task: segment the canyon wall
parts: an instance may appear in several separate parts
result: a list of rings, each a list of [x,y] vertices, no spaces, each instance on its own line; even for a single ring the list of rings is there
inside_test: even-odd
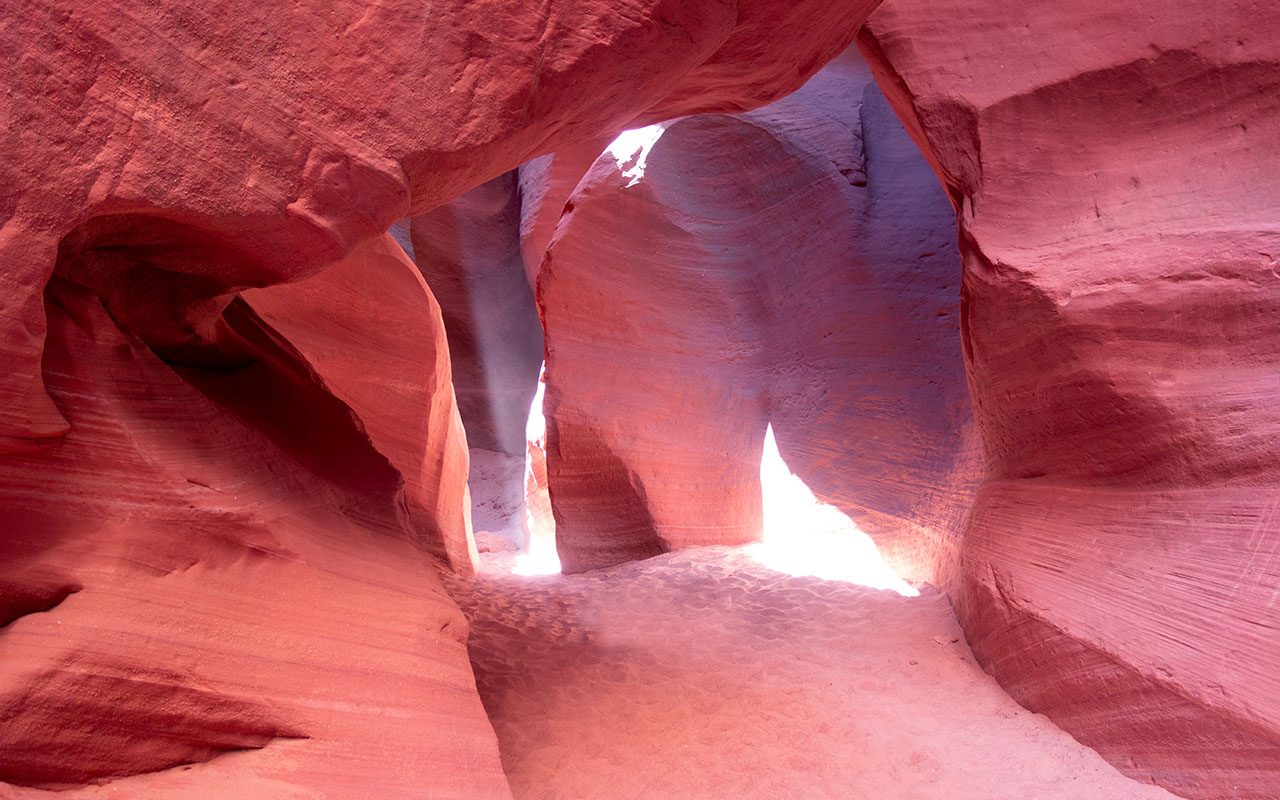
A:
[[[567,572],[593,568],[690,545],[749,542],[761,537],[760,461],[766,426],[772,423],[782,456],[821,498],[841,508],[876,538],[890,562],[914,579],[946,582],[953,573],[959,534],[980,468],[959,343],[959,261],[948,200],[856,54],[848,53],[787,99],[743,115],[700,115],[628,134],[598,159],[570,198],[537,278],[547,345],[548,474],[561,558]]]
[[[1276,189],[1280,182],[1280,16],[1257,3],[1184,4],[1163,14],[1145,5],[1025,3],[1015,15],[1004,6],[949,0],[886,0],[858,40],[881,85],[944,183],[957,209],[964,268],[962,323],[975,414],[982,433],[988,471],[963,543],[964,589],[953,596],[974,652],[1016,699],[1047,715],[1126,771],[1191,798],[1272,798],[1280,768],[1280,638],[1274,599],[1280,580],[1280,532],[1275,501],[1280,484],[1280,409],[1274,402],[1280,351],[1280,235]]]
[[[559,9],[523,3],[462,3],[431,7],[405,2],[277,8],[164,2],[137,9],[57,3],[7,7],[0,32],[12,71],[5,103],[3,197],[0,254],[7,371],[0,381],[0,434],[9,449],[66,433],[66,422],[41,388],[42,291],[57,262],[59,243],[75,230],[82,247],[115,248],[118,259],[99,258],[96,270],[78,277],[107,303],[115,320],[172,360],[208,365],[233,363],[239,358],[218,315],[238,289],[278,283],[317,271],[404,216],[421,214],[545,151],[622,128],[631,118],[752,107],[790,92],[846,46],[876,0],[831,3],[754,0],[729,6],[649,1]]]
[[[455,391],[469,446],[520,456],[525,455],[527,418],[543,360],[542,332],[531,287],[526,276],[520,239],[521,201],[514,169],[471,190],[452,202],[409,222],[414,260],[442,308],[447,332]]]
[[[963,273],[957,312],[954,221],[857,63],[844,60],[794,98],[750,112],[798,87],[846,47],[877,1],[711,4],[649,0],[567,7],[499,3],[91,6],[57,1],[0,5],[8,91],[0,97],[0,355],[0,781],[15,798],[120,790],[132,797],[508,796],[491,731],[476,698],[465,651],[465,625],[434,572],[473,568],[464,478],[467,460],[439,305],[384,232],[395,219],[423,217],[488,180],[498,199],[469,213],[501,220],[502,280],[535,277],[548,339],[548,478],[567,569],[586,569],[685,545],[749,541],[759,536],[758,459],[766,425],[773,424],[783,457],[815,490],[867,528],[902,571],[949,586],[977,657],[1015,695],[1133,774],[1194,798],[1271,798],[1280,764],[1277,483],[1277,186],[1280,182],[1280,18],[1260,4],[1233,1],[1157,11],[1141,5],[1032,3],[1016,9],[961,0],[886,0],[858,39],[878,83],[955,206]],[[625,126],[704,112],[667,125],[655,142],[600,157],[579,184],[591,148]],[[960,540],[978,461],[972,413],[987,469]],[[420,269],[438,236],[410,232]],[[968,369],[972,412],[960,382],[958,345]],[[457,278],[472,271],[440,244]]]
[[[324,388],[352,409],[373,445],[402,475],[410,523],[424,549],[455,573],[470,574],[475,570],[476,550],[471,536],[467,487],[467,442],[451,384],[451,365],[440,308],[415,267],[389,235],[360,244],[350,256],[309,279],[243,293],[243,299],[308,361]]]
[[[465,623],[436,580],[435,565],[467,572],[473,557],[466,514],[466,452],[453,396],[439,308],[384,232],[396,219],[423,214],[540,153],[619,130],[634,118],[754,107],[787,93],[847,46],[875,2],[611,3],[564,8],[524,3],[335,3],[274,7],[224,3],[4,3],[0,31],[6,75],[0,205],[0,587],[5,626],[0,630],[0,776],[6,796],[85,795],[117,790],[133,797],[507,797],[493,735],[476,696],[465,650]]]
[[[6,797],[97,796],[100,789],[133,798],[318,797],[386,796],[431,790],[442,798],[508,797],[493,734],[476,694],[465,651],[466,622],[441,586],[428,554],[467,556],[463,509],[465,451],[432,438],[458,434],[440,318],[411,264],[387,240],[372,240],[343,262],[309,281],[263,290],[230,304],[223,319],[252,363],[221,372],[165,364],[135,335],[118,328],[97,296],[58,276],[45,291],[49,335],[43,370],[54,401],[72,424],[69,434],[36,450],[0,458],[1,562],[0,590],[0,793]],[[429,418],[388,428],[387,412],[407,417],[408,407]],[[382,325],[398,313],[411,318],[390,332]],[[439,456],[461,452],[462,464],[439,464]],[[444,532],[449,548],[430,547],[429,538]],[[380,369],[374,382],[352,364]],[[400,390],[387,390],[392,375],[405,381]]]

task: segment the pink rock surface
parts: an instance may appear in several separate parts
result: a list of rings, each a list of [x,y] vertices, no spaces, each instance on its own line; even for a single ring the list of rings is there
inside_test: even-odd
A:
[[[11,450],[66,431],[66,423],[41,388],[42,289],[59,260],[59,242],[72,233],[62,271],[78,261],[77,280],[104,298],[116,321],[174,360],[207,364],[235,363],[241,356],[218,316],[237,289],[276,283],[316,271],[408,214],[422,213],[540,153],[620,128],[641,112],[659,116],[764,103],[793,89],[848,43],[876,0],[788,3],[758,0],[730,5],[636,0],[565,8],[514,3],[464,3],[441,7],[405,2],[278,7],[161,2],[141,7],[61,2],[15,7],[5,14],[0,33],[14,67],[0,108],[6,118],[0,248],[0,339],[7,368],[0,380],[0,435]]]
[[[513,4],[330,3],[283,7],[169,2],[89,5],[56,1],[7,7],[0,21],[7,73],[0,186],[0,517],[4,627],[0,634],[0,779],[9,795],[38,794],[45,787],[140,797],[504,797],[507,792],[463,652],[464,624],[433,575],[431,551],[465,569],[465,451],[459,449],[435,304],[381,236],[394,220],[428,211],[539,153],[619,129],[634,117],[759,104],[791,90],[848,43],[875,0],[672,4],[653,0],[568,7]],[[282,329],[267,324],[237,292],[266,287],[254,300]],[[356,251],[334,274],[304,280]],[[412,403],[426,420],[403,421]],[[423,362],[405,363],[413,345]]]
[[[1280,572],[1280,530],[1274,512],[1280,461],[1276,403],[1280,293],[1275,187],[1280,184],[1280,17],[1259,3],[1223,2],[1158,14],[1142,4],[1007,4],[887,0],[868,25],[859,44],[957,205],[964,266],[964,336],[976,417],[982,431],[989,472],[963,545],[966,588],[956,599],[977,656],[1019,701],[1047,714],[1130,773],[1195,798],[1273,798],[1280,773],[1280,636],[1274,603]]]
[[[4,610],[0,647],[0,795],[8,797],[289,798],[393,797],[422,792],[459,799],[508,797],[491,729],[476,696],[465,650],[466,623],[446,595],[406,511],[401,475],[375,447],[353,408],[332,395],[318,370],[243,301],[232,302],[225,319],[254,362],[229,373],[170,367],[113,322],[97,297],[57,277],[47,292],[49,338],[43,365],[47,386],[72,427],[67,436],[39,450],[0,458],[0,593]]]
[[[360,244],[350,256],[309,279],[243,293],[250,306],[295,347],[316,372],[321,384],[354,411],[371,442],[403,476],[410,521],[426,549],[448,568],[468,575],[475,569],[475,549],[471,534],[466,476],[468,471],[467,441],[455,402],[441,310],[414,265],[389,235]]]
[[[730,3],[460,4],[87,4],[15,3],[0,18],[7,73],[0,187],[0,776],[5,796],[256,797],[507,796],[490,729],[474,696],[458,612],[438,586],[432,554],[466,571],[465,453],[449,393],[436,304],[382,234],[394,219],[424,214],[535,155],[604,137],[629,123],[703,111],[723,113],[673,123],[646,160],[598,161],[567,218],[558,197],[579,163],[567,158],[519,230],[527,277],[553,218],[561,228],[539,279],[554,339],[550,489],[559,506],[567,565],[574,570],[689,544],[748,540],[759,533],[755,463],[766,422],[798,473],[876,532],[900,566],[951,584],[976,654],[1020,701],[1048,714],[1130,773],[1196,798],[1272,798],[1280,766],[1277,491],[1276,185],[1280,182],[1280,20],[1265,5],[1236,0],[1166,11],[1131,5],[887,0],[860,40],[879,80],[957,207],[961,237],[963,346],[988,469],[958,560],[955,549],[977,454],[946,347],[955,301],[936,214],[875,186],[919,177],[899,144],[878,152],[871,96],[796,98],[789,112],[728,116],[785,94],[846,46],[876,0]],[[899,246],[884,271],[861,271],[880,244]],[[827,327],[829,294],[860,326]],[[731,172],[711,152],[747,157]]]
[[[748,114],[688,117],[669,124],[646,151],[602,155],[571,198],[538,279],[547,343],[548,468],[561,559],[568,571],[582,570],[694,544],[740,543],[760,537],[760,457],[766,424],[773,424],[783,458],[822,498],[835,503],[876,534],[890,559],[913,578],[935,580],[949,573],[980,466],[964,380],[958,330],[959,270],[952,213],[933,175],[878,92],[860,58],[854,52],[829,66],[793,96]]]
[[[450,203],[409,222],[414,259],[442,309],[459,408],[470,446],[520,456],[525,452],[527,418],[543,359],[542,332],[532,290],[525,273],[520,240],[521,205],[516,172],[510,171],[466,193]],[[523,482],[523,470],[513,480]]]
[[[542,328],[533,293],[537,271],[569,197],[580,179],[609,142],[604,139],[593,139],[535,159],[472,190],[437,210],[408,220],[393,229],[418,266],[440,304],[448,337],[454,386],[469,445],[487,462],[471,474],[472,484],[483,485],[492,497],[474,498],[473,510],[523,545],[531,532],[491,511],[493,505],[509,510],[514,519],[524,520],[526,489],[544,535],[553,535],[546,485],[544,445],[527,442],[527,428],[544,356]],[[543,482],[540,488],[528,483],[526,456],[539,460]]]
[[[582,178],[611,141],[612,136],[564,146],[556,151],[531,160],[521,165],[517,170],[520,199],[520,242],[526,274],[531,287],[535,287],[537,274],[570,197]]]

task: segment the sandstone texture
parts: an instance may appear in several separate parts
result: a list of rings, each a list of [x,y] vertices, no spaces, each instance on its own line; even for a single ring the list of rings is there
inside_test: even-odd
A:
[[[1276,515],[1280,413],[1274,401],[1280,352],[1279,204],[1280,166],[1280,17],[1263,4],[1240,2],[1185,5],[1161,14],[1142,4],[1024,4],[1015,15],[999,4],[886,0],[858,40],[882,87],[945,184],[957,209],[964,270],[962,325],[975,414],[982,433],[988,471],[964,541],[964,589],[954,596],[976,656],[1018,700],[1048,716],[1131,774],[1194,798],[1274,798],[1280,768],[1280,627],[1274,602],[1280,579],[1280,527]]]
[[[617,130],[641,112],[652,117],[755,106],[790,92],[847,45],[876,0],[838,2],[757,0],[730,5],[634,0],[564,8],[520,3],[353,3],[276,7],[160,2],[137,8],[69,3],[6,3],[0,27],[10,77],[5,95],[0,250],[5,373],[0,380],[0,434],[9,450],[66,433],[67,421],[41,387],[42,289],[60,261],[65,276],[75,255],[93,252],[72,278],[101,296],[116,321],[173,361],[223,366],[243,359],[219,314],[239,289],[300,278],[334,261],[404,216],[423,213],[545,151]]]
[[[474,572],[475,548],[471,541],[467,482],[467,444],[450,380],[450,362],[439,308],[415,267],[389,235],[362,242],[351,255],[313,277],[297,282],[245,292],[244,299],[309,362],[324,387],[352,409],[372,444],[402,474],[411,523],[425,549],[453,571]]]
[[[567,7],[512,3],[335,3],[278,7],[220,3],[87,4],[55,2],[0,4],[0,49],[5,67],[0,205],[0,595],[0,790],[8,796],[251,797],[507,797],[492,732],[476,696],[464,649],[465,623],[437,582],[435,563],[466,573],[474,557],[466,514],[466,448],[456,410],[438,305],[385,232],[396,219],[422,215],[542,152],[618,130],[635,117],[754,107],[786,94],[847,45],[875,1],[721,4],[633,2]]]
[[[423,791],[459,799],[508,797],[490,725],[477,699],[465,649],[466,623],[443,590],[405,504],[404,479],[372,441],[384,435],[356,415],[370,396],[341,371],[343,357],[310,362],[243,299],[230,304],[224,321],[253,361],[228,373],[166,365],[134,334],[120,331],[97,296],[57,276],[46,291],[48,342],[43,362],[46,383],[72,429],[55,443],[0,459],[0,508],[4,509],[0,556],[0,795],[11,798],[112,796],[136,798],[336,798],[398,796]],[[438,334],[416,344],[448,363]],[[323,356],[323,341],[303,335],[304,348]],[[358,267],[385,253],[376,243],[365,250]],[[340,351],[364,345],[357,335],[342,340]],[[388,451],[398,458],[408,455],[403,439]],[[285,318],[289,299],[268,303]],[[301,284],[288,288],[296,301],[309,291]]]
[[[100,3],[0,0],[0,505],[0,798],[495,798],[553,796],[878,796],[1157,798],[1166,793],[1119,777],[1044,721],[1014,709],[969,662],[1129,776],[1196,800],[1274,800],[1280,780],[1280,406],[1274,403],[1280,348],[1280,16],[1265,3],[978,3],[968,0],[503,2]],[[665,551],[759,540],[766,524],[760,460],[774,441],[788,478],[867,532],[902,575],[946,590],[973,651],[968,654],[932,588],[914,602],[748,568],[733,556]],[[484,532],[486,550],[554,537],[569,573],[661,556],[594,576],[476,581],[467,448],[480,446],[503,528]],[[525,428],[544,355],[547,431]],[[472,674],[465,621],[445,582],[477,623]]]
[[[854,51],[828,66],[795,95],[748,114],[693,116],[623,136],[595,162],[570,199],[537,278],[547,345],[548,474],[561,560],[571,572],[692,545],[739,543],[761,538],[760,461],[766,426],[772,423],[783,458],[822,498],[835,504],[876,535],[890,560],[916,580],[936,580],[952,573],[959,534],[981,467],[965,382],[959,336],[959,258],[954,242],[954,217],[944,193]]]
[[[408,220],[409,250],[442,309],[455,390],[468,444],[486,461],[485,470],[501,469],[501,481],[485,480],[496,496],[478,499],[473,511],[489,518],[482,503],[506,507],[514,501],[517,530],[525,485],[526,426],[543,361],[542,330],[523,258],[520,234],[522,207],[515,170],[493,179],[432,212]],[[484,527],[494,534],[509,526],[510,522],[497,518]],[[513,544],[523,545],[523,535],[517,532]]]
[[[612,138],[589,140],[560,148],[556,151],[533,159],[521,165],[517,171],[520,201],[520,243],[526,273],[530,287],[536,287],[537,274],[564,212],[566,203],[587,171],[611,142]]]
[[[520,456],[526,451],[526,422],[543,360],[542,332],[531,287],[526,276],[520,240],[521,208],[516,171],[510,171],[472,190],[445,206],[411,220],[410,232],[415,261],[441,307],[448,339],[455,391],[470,446]]]

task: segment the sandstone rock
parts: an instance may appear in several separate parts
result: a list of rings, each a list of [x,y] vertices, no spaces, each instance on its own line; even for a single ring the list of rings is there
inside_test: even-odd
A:
[[[570,200],[538,279],[547,341],[548,468],[560,553],[567,570],[582,570],[689,545],[748,542],[760,536],[760,457],[766,424],[772,423],[784,458],[813,489],[876,533],[890,558],[913,578],[936,580],[950,574],[960,530],[980,466],[964,380],[958,332],[959,268],[952,213],[934,178],[878,91],[856,53],[830,65],[793,96],[748,114],[694,116],[636,134],[636,146],[617,145],[597,161]]]
[[[443,313],[460,412],[471,447],[524,456],[525,428],[543,359],[542,331],[531,287],[525,275],[519,237],[521,209],[514,170],[479,186],[439,209],[411,220],[410,229],[416,264],[439,302]],[[522,469],[515,482],[523,480]]]
[[[1129,773],[1194,798],[1273,798],[1280,769],[1280,646],[1274,607],[1280,552],[1274,500],[1280,478],[1280,415],[1273,397],[1280,354],[1275,186],[1280,185],[1280,17],[1256,3],[1224,2],[1158,14],[1142,4],[1035,4],[1018,8],[952,1],[886,0],[859,41],[888,95],[947,187],[958,211],[964,270],[963,332],[975,409],[989,466],[964,543],[965,589],[956,598],[974,652],[1016,698],[1053,719]]]
[[[590,167],[612,141],[612,136],[568,145],[522,164],[517,170],[520,201],[520,239],[525,271],[531,287],[535,287],[537,274],[546,251],[551,242],[570,196]]]
[[[0,640],[0,795],[19,798],[47,796],[36,787],[60,790],[58,797],[202,798],[387,796],[426,792],[453,798],[508,797],[492,731],[476,696],[464,646],[466,624],[442,588],[405,509],[401,475],[373,445],[377,424],[363,426],[354,409],[370,398],[358,385],[335,378],[355,404],[351,407],[326,390],[325,376],[341,378],[330,360],[315,368],[242,299],[230,304],[225,322],[254,360],[243,369],[221,372],[167,366],[136,336],[120,331],[95,295],[57,277],[47,291],[46,383],[72,427],[66,437],[37,451],[0,458],[0,578],[5,616]],[[300,283],[292,298],[305,298],[310,290]],[[340,348],[361,346],[355,335]],[[320,341],[299,337],[318,352]],[[360,331],[378,328],[367,317]]]
[[[522,4],[335,3],[284,7],[168,2],[88,5],[59,1],[6,6],[0,24],[7,73],[0,173],[0,386],[0,607],[9,623],[0,633],[0,781],[67,789],[105,782],[129,797],[350,797],[420,793],[464,799],[507,796],[492,733],[473,691],[460,616],[438,585],[427,554],[433,550],[463,570],[468,557],[461,475],[465,470],[432,300],[379,238],[396,219],[424,213],[537,154],[618,130],[639,113],[661,115],[762,103],[792,89],[847,43],[875,2],[606,3],[568,8]],[[291,286],[351,254],[357,262]],[[236,293],[265,287],[253,300],[278,331]],[[404,421],[414,401],[425,421]],[[424,363],[405,363],[412,344]]]
[[[413,264],[389,235],[364,242],[347,258],[306,280],[243,293],[245,301],[307,359],[323,386],[352,410],[371,442],[403,476],[411,524],[427,550],[449,568],[466,575],[475,572],[475,548],[471,538],[467,488],[468,450],[450,379],[451,372],[440,309]]]
[[[515,517],[522,518],[526,488],[537,505],[546,505],[545,513],[534,511],[544,536],[554,535],[545,482],[543,444],[526,442],[526,429],[543,361],[542,329],[533,293],[537,271],[569,197],[579,180],[608,144],[606,139],[592,139],[535,159],[464,194],[456,200],[425,215],[403,221],[390,231],[415,261],[441,305],[448,338],[454,385],[471,450],[486,461],[480,482],[493,497],[474,498],[473,513],[492,517],[483,503],[507,506],[516,501]],[[544,481],[540,490],[527,485],[526,457],[541,461]],[[496,519],[492,521],[506,530],[510,522]],[[526,530],[518,538],[527,545],[530,532]]]
[[[637,0],[565,8],[517,3],[296,5],[286,9],[210,3],[197,6],[167,0],[140,8],[60,2],[16,5],[3,15],[0,36],[13,67],[1,107],[4,117],[0,253],[0,340],[7,369],[0,379],[0,434],[8,450],[66,432],[65,422],[41,388],[42,288],[56,268],[104,298],[115,320],[176,362],[228,366],[245,357],[219,317],[236,290],[299,278],[332,262],[406,215],[421,214],[540,153],[619,129],[640,112],[660,116],[762,103],[787,93],[847,44],[877,0],[790,3],[756,0],[731,5]]]

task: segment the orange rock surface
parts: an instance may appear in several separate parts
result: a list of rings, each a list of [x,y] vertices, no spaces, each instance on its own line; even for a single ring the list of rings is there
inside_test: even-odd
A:
[[[341,798],[403,795],[429,788],[437,796],[464,799],[508,797],[490,725],[476,697],[465,650],[466,624],[442,588],[406,506],[402,475],[379,451],[354,410],[367,395],[346,404],[320,380],[336,362],[316,368],[242,299],[229,306],[225,321],[254,361],[228,373],[169,366],[113,322],[97,297],[57,277],[46,292],[49,336],[43,371],[53,397],[72,424],[69,434],[39,450],[0,459],[0,508],[4,508],[0,623],[0,795],[7,797],[79,797],[181,798],[273,797]]]
[[[1253,0],[1178,5],[910,0],[331,3],[259,4],[32,0],[1,5],[0,193],[0,796],[7,798],[509,798],[506,770],[520,797],[634,792],[641,796],[963,796],[1161,797],[1112,773],[1042,720],[1017,711],[962,656],[927,639],[954,634],[939,593],[908,603],[689,554],[545,585],[477,578],[466,483],[470,442],[505,450],[518,497],[523,418],[538,360],[533,300],[546,327],[548,431],[529,459],[530,533],[555,532],[570,572],[696,545],[749,542],[762,534],[761,453],[772,440],[801,484],[867,531],[902,574],[947,591],[978,662],[1014,697],[1132,776],[1198,800],[1274,800],[1280,777],[1280,589],[1279,232],[1280,14]],[[476,694],[463,615],[444,590],[439,567],[478,623],[473,658],[498,736]],[[885,650],[860,650],[848,633],[884,632]],[[641,139],[613,140],[619,130],[661,122]]]
[[[463,647],[465,625],[433,575],[432,555],[465,572],[473,555],[467,528],[466,465],[435,302],[382,233],[398,218],[423,213],[555,146],[613,132],[634,117],[757,105],[787,93],[846,45],[875,2],[618,3],[566,8],[510,3],[248,6],[223,3],[80,4],[56,1],[8,6],[0,21],[5,58],[0,209],[0,587],[5,626],[0,632],[0,779],[9,793],[120,791],[135,797],[505,797],[493,736],[474,691]]]
[[[469,574],[475,570],[475,547],[471,540],[467,482],[467,440],[455,403],[444,327],[437,303],[412,262],[388,235],[364,242],[346,259],[303,281],[246,292],[243,298],[309,362],[322,386],[350,407],[373,445],[402,475],[410,522],[425,549],[452,570]]]

